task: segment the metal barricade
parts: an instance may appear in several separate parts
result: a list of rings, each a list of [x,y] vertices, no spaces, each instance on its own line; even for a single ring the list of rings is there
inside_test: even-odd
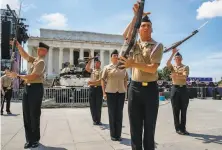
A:
[[[24,89],[19,89],[17,90],[13,90],[12,93],[12,97],[11,101],[15,102],[19,102],[22,101],[23,97],[23,93]]]
[[[75,87],[73,88],[46,88],[44,94],[44,100],[47,101],[53,101],[58,104],[71,104],[69,105],[78,104],[86,104],[86,106],[89,102],[89,88],[87,87]]]
[[[87,87],[76,87],[78,88],[74,88],[73,91],[73,95],[74,103],[76,103],[89,104],[89,88]]]
[[[200,99],[207,99],[212,97],[212,94],[209,92],[211,92],[209,87],[187,87],[187,91],[189,96],[189,99],[197,99],[195,98]],[[171,92],[168,93],[171,95]]]
[[[75,87],[73,88],[44,88],[43,103],[43,105],[47,105],[49,108],[49,105],[58,105],[59,108],[60,104],[62,106],[70,107],[79,105],[84,106],[89,106],[89,88],[87,87]],[[18,89],[20,90],[14,90],[12,96],[12,101],[21,101],[23,97],[23,89]]]
[[[72,103],[72,99],[73,99],[72,97],[73,93],[71,88],[56,88],[58,89],[54,89],[53,92],[53,97],[55,101],[55,103]]]
[[[204,99],[207,97],[207,88],[203,87],[197,87],[197,98]]]
[[[47,105],[47,107],[79,107],[77,106],[84,107],[89,106],[89,87],[79,87],[61,88],[62,87],[57,88],[53,87],[55,88],[44,88],[43,105],[43,106]],[[210,93],[210,90],[206,87],[188,87],[188,91],[189,97],[190,99],[195,98],[199,98],[204,99],[202,98],[212,97]],[[12,97],[12,101],[17,102],[21,102],[23,97],[23,89],[18,89],[20,90],[13,90]]]
[[[44,88],[43,102],[44,100],[53,99],[54,98],[53,93],[54,95],[54,90],[56,89],[53,88]]]

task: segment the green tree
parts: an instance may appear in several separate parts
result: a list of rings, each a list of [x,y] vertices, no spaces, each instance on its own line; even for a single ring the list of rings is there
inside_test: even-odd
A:
[[[158,69],[158,80],[163,80],[163,76],[162,71],[161,69]]]
[[[171,81],[171,80],[170,76],[171,72],[168,68],[168,67],[165,66],[162,70],[162,78],[166,81]]]
[[[218,83],[218,85],[221,85],[222,83],[222,76],[221,79]]]

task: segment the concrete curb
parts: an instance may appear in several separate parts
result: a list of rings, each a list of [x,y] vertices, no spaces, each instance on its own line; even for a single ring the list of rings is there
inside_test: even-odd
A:
[[[166,100],[164,101],[160,101],[159,106],[162,106],[167,104],[170,103],[170,100]],[[125,104],[128,104],[128,101],[125,101]]]
[[[171,102],[168,100],[164,100],[166,101],[160,101],[162,102],[158,105],[161,106],[165,105]]]

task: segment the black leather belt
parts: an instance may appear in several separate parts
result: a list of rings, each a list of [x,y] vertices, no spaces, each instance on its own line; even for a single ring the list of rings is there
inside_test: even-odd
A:
[[[7,87],[2,87],[5,88],[9,88]],[[12,88],[11,86],[10,88]]]
[[[137,86],[144,86],[145,87],[150,85],[158,83],[156,81],[148,82],[143,82],[131,81],[130,85],[131,84]]]
[[[183,88],[187,86],[185,85],[173,85],[173,86],[179,88]]]
[[[10,90],[12,90],[12,88],[11,86],[9,90],[8,87],[3,87],[4,92],[5,91]]]
[[[36,85],[42,85],[44,83],[26,83],[27,86]]]
[[[98,87],[101,87],[101,85],[97,86],[90,86],[90,87],[94,88]]]

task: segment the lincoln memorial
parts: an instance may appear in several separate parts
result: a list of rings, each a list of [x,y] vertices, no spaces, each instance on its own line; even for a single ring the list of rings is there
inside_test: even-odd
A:
[[[78,63],[78,59],[86,59],[90,54],[92,58],[98,54],[100,58],[101,62],[101,67],[103,67],[108,64],[109,64],[110,60],[110,53],[116,48],[119,52],[122,47],[124,42],[122,35],[118,35],[98,33],[89,32],[81,31],[68,31],[58,30],[44,29],[40,29],[40,37],[30,37],[28,41],[28,53],[33,56],[37,56],[37,47],[39,42],[43,42],[50,46],[50,48],[47,57],[45,58],[46,66],[46,73],[48,77],[58,75],[63,66],[62,66],[65,62],[69,62],[72,65],[76,66]],[[28,64],[28,68],[30,67]]]

